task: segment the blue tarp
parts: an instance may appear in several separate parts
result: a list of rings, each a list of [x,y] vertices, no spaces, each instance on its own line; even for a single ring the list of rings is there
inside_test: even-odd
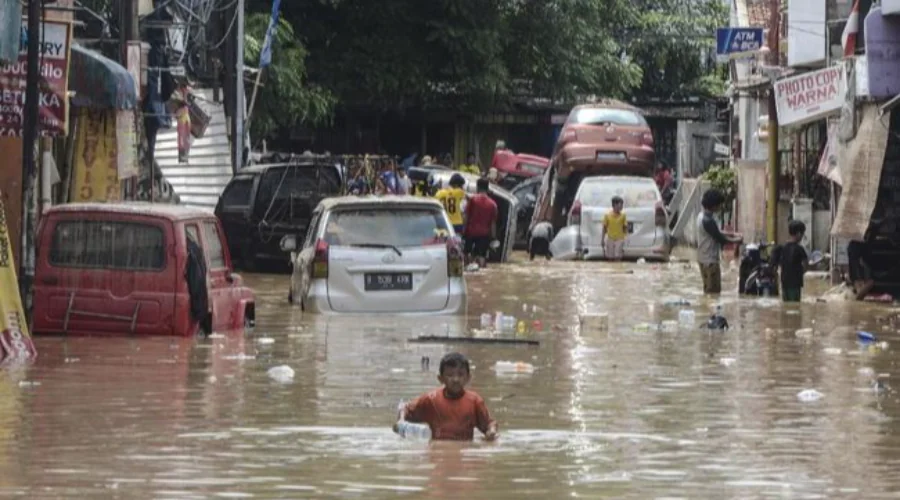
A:
[[[69,82],[69,89],[76,93],[71,101],[72,106],[100,109],[135,109],[138,101],[133,77],[123,66],[97,52],[73,43],[71,51]]]

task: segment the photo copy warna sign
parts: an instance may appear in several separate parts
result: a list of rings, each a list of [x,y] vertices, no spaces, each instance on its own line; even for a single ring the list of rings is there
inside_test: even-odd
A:
[[[817,120],[832,114],[839,113],[845,100],[846,86],[842,66],[836,65],[831,67],[775,81],[775,96],[777,108],[777,116],[779,124],[785,126],[798,125]]]

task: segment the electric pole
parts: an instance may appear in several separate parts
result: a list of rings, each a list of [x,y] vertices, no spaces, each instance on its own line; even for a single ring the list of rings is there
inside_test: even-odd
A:
[[[35,229],[35,207],[36,161],[35,148],[39,133],[39,91],[40,79],[39,56],[41,32],[41,0],[29,0],[27,8],[27,69],[25,99],[23,117],[23,140],[22,213],[21,248],[18,273],[20,293],[26,316],[31,317],[31,294],[34,275]]]
[[[778,226],[778,216],[780,163],[779,152],[779,127],[777,115],[777,106],[775,98],[775,77],[773,75],[768,100],[768,157],[767,174],[768,178],[767,193],[766,217],[767,238],[769,242],[777,242]],[[777,70],[780,66],[780,10],[781,2],[777,0],[770,0],[769,38],[768,43],[770,51],[770,62]]]
[[[234,136],[233,136],[235,152],[233,167],[233,172],[237,173],[243,166],[245,128],[245,106],[244,67],[244,0],[237,0],[235,30],[236,43],[235,52],[235,104],[233,118]]]

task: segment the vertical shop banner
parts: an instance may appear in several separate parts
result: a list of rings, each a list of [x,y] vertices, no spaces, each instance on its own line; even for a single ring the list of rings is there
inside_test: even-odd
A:
[[[82,109],[77,118],[79,123],[75,147],[72,190],[70,198],[71,202],[105,202],[119,200],[120,194],[118,167],[117,128],[116,124],[117,114],[115,110],[100,110]]]
[[[0,199],[0,363],[31,359],[36,356],[36,351],[29,333],[25,315],[19,292],[16,269],[14,263],[12,245],[10,238],[2,199]]]
[[[39,116],[40,134],[47,137],[68,135],[68,97],[67,93],[72,29],[70,23],[58,21],[43,21],[41,33],[33,34],[40,37],[40,63],[41,83],[39,91],[40,109]],[[30,35],[27,30],[27,23],[22,21],[18,60],[0,67],[0,136],[22,136],[24,124],[24,110],[27,70],[27,40]]]
[[[134,110],[120,110],[116,112],[116,133],[117,167],[118,179],[119,181],[131,178],[138,175],[138,149],[135,116]]]

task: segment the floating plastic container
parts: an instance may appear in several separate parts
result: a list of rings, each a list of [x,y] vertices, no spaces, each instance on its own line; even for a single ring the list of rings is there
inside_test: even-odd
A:
[[[495,372],[500,373],[517,373],[530,374],[534,372],[535,368],[532,364],[525,362],[499,361],[495,363],[494,368]]]
[[[661,323],[661,329],[665,332],[673,332],[677,331],[679,326],[679,322],[674,320],[666,320]]]
[[[679,311],[679,319],[678,321],[681,326],[688,327],[693,327],[696,323],[696,315],[694,310],[687,309]]]
[[[864,331],[858,331],[857,336],[859,342],[864,343],[873,343],[877,341],[877,337],[872,333]]]
[[[408,421],[400,421],[398,424],[398,434],[405,439],[426,441],[431,440],[432,435],[430,427],[425,424],[406,422]]]
[[[580,326],[583,331],[588,330],[606,331],[609,327],[609,313],[588,313],[580,316]]]

